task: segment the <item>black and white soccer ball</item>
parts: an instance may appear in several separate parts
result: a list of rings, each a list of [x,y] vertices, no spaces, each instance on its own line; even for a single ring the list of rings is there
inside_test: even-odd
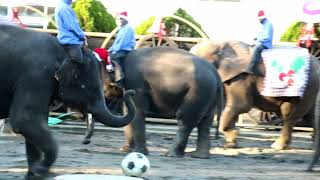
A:
[[[143,173],[147,172],[150,168],[150,163],[148,159],[144,154],[136,152],[131,152],[125,156],[121,163],[121,167],[124,174],[124,175],[129,176],[138,177],[142,175]]]

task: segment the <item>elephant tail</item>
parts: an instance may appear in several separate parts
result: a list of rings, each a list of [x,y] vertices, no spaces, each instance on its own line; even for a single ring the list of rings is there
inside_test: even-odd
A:
[[[217,100],[216,113],[217,111],[216,118],[217,122],[216,126],[215,137],[217,140],[219,137],[219,128],[221,115],[224,108],[225,103],[224,86],[218,73],[216,73],[218,78],[218,84],[217,82],[218,87],[217,96],[218,97]]]
[[[315,107],[314,128],[315,135],[314,144],[314,152],[312,160],[308,167],[307,171],[312,171],[313,166],[316,164],[319,159],[320,155],[320,90],[317,95]]]

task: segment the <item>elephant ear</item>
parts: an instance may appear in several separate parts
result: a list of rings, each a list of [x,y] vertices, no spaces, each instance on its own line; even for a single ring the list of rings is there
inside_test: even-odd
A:
[[[70,83],[75,80],[77,80],[80,74],[80,72],[79,68],[81,64],[81,63],[74,61],[73,61],[69,59],[65,59],[60,67],[56,72],[55,75],[56,79],[61,83],[61,82],[66,83]]]
[[[245,67],[249,64],[251,55],[251,48],[246,44],[242,42],[238,41],[216,42],[209,40],[204,40],[191,48],[190,53],[194,54],[200,57],[205,59],[209,62],[214,64],[216,66],[220,76],[221,76],[223,82],[224,82],[240,74]]]
[[[228,41],[230,42],[225,42],[220,44],[220,47],[218,54],[219,59],[215,64],[217,67],[219,74],[220,75],[223,82],[227,81],[233,78],[242,73],[245,68],[249,65],[251,58],[252,54],[251,49],[248,45],[242,42],[236,41]]]
[[[204,40],[199,43],[195,45],[190,49],[190,53],[205,59],[209,62],[212,63],[214,63],[217,55],[221,48],[219,44],[212,42],[214,41],[208,40]]]

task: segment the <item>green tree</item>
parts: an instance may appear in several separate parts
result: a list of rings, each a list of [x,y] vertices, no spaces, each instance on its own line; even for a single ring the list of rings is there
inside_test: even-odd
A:
[[[282,36],[280,40],[280,41],[289,42],[297,42],[299,37],[301,33],[302,27],[307,23],[299,21],[298,22],[294,22],[287,30]]]
[[[153,25],[155,18],[155,16],[152,16],[150,17],[146,20],[140,24],[140,25],[135,28],[135,31],[137,35],[145,35],[149,34],[148,31],[149,28]]]
[[[76,2],[72,4],[72,6],[78,18],[80,25],[83,29],[84,31],[99,32],[111,32],[115,27],[116,29],[116,23],[114,17],[110,14],[109,14],[104,6],[100,1],[96,0],[77,0]]]
[[[166,29],[169,35],[174,35],[176,24],[179,26],[178,33],[177,31],[177,36],[184,37],[201,37],[201,35],[195,30],[187,24],[176,19],[169,17],[168,18],[164,18],[164,21]],[[151,16],[146,20],[136,27],[135,32],[136,30],[136,34],[143,35],[144,35],[148,34],[148,30],[153,24],[155,20],[155,16]],[[175,15],[185,19],[189,21],[199,28],[199,29],[203,31],[200,24],[195,21],[186,11],[180,8],[173,14]]]
[[[201,37],[201,36],[198,32],[188,25],[176,19],[170,17],[164,19],[166,29],[168,33],[173,34],[175,31],[176,24],[177,24],[179,28],[177,32],[177,36],[182,37]],[[173,14],[175,15],[185,19],[189,21],[203,31],[201,25],[195,21],[191,15],[190,15],[184,10],[180,8]]]

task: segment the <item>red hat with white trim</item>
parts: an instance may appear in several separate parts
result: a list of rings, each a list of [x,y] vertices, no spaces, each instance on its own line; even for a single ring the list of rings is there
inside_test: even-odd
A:
[[[128,20],[128,16],[126,11],[119,13],[119,18],[121,18],[127,20]]]
[[[109,55],[107,50],[103,48],[96,48],[95,47],[94,52],[98,54],[100,59],[104,61],[106,64],[110,64],[109,58],[108,55]]]
[[[258,13],[258,19],[260,20],[266,18],[265,14],[263,10],[260,10]]]

